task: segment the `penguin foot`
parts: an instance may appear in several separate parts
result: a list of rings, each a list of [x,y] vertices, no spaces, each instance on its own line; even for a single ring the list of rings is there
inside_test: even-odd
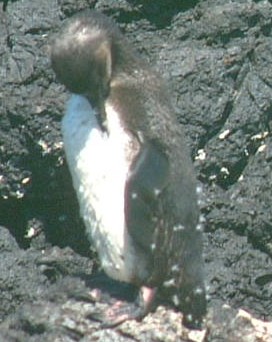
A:
[[[88,318],[101,322],[102,328],[107,328],[116,326],[122,323],[127,320],[141,320],[150,310],[156,294],[156,289],[152,288],[145,287],[141,287],[139,294],[135,302],[130,303],[118,300],[109,308],[99,310],[92,313]]]

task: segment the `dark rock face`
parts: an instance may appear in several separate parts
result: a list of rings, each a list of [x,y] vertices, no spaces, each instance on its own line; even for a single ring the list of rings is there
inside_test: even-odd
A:
[[[223,304],[229,304],[233,309],[244,308],[258,318],[271,320],[272,248],[271,244],[272,230],[271,193],[272,143],[271,139],[272,85],[271,29],[272,6],[269,1],[240,0],[235,2],[219,0],[179,1],[139,1],[43,0],[38,2],[27,0],[10,1],[0,1],[0,224],[7,228],[0,228],[0,260],[1,316],[0,337],[5,341],[53,341],[62,334],[67,341],[78,341],[85,336],[95,336],[102,341],[125,341],[127,336],[138,336],[142,341],[160,339],[157,335],[144,328],[145,324],[157,328],[155,323],[164,325],[168,314],[176,315],[170,308],[166,314],[158,310],[146,323],[131,322],[131,329],[120,334],[116,331],[98,332],[96,323],[82,319],[94,305],[80,298],[74,299],[74,291],[83,292],[88,290],[88,282],[84,281],[91,274],[96,263],[95,254],[90,251],[84,235],[76,201],[63,153],[59,125],[68,95],[55,79],[48,58],[49,37],[57,30],[63,19],[85,8],[95,8],[114,18],[139,51],[169,82],[180,122],[185,125],[199,179],[203,187],[202,212],[206,218],[205,257],[210,310],[214,311],[216,329],[207,338],[216,341],[222,325],[221,336],[227,341],[226,317],[217,313]],[[182,341],[180,330],[177,326],[174,330],[173,341]],[[77,329],[65,321],[66,314],[76,323]],[[235,329],[243,331],[244,326],[237,323]],[[170,317],[165,327],[173,328]],[[170,341],[172,335],[164,328]],[[227,310],[226,316],[233,317]]]

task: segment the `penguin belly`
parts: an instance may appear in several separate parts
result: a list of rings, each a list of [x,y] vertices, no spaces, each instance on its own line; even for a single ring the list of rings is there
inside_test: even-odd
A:
[[[104,132],[98,122],[96,112],[85,97],[73,94],[68,102],[66,113],[62,120],[62,130],[65,154],[79,202],[80,212],[85,224],[87,236],[96,249],[103,269],[109,276],[117,280],[129,282],[133,276],[133,263],[135,262],[133,252],[126,229],[124,208],[125,204],[124,192],[130,164],[126,157],[130,142],[130,137],[121,126],[117,113],[113,111],[111,115],[108,132]]]

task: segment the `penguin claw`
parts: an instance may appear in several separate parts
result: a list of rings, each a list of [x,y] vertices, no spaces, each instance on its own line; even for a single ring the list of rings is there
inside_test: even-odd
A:
[[[140,290],[137,299],[133,302],[126,302],[119,300],[115,301],[111,306],[103,309],[99,309],[88,315],[88,318],[101,322],[101,327],[106,328],[117,326],[125,321],[130,320],[141,320],[150,310],[156,293],[156,289],[151,288],[143,286]]]
[[[101,323],[101,328],[108,328],[116,326],[128,320],[140,320],[145,314],[144,309],[138,306],[136,302],[134,303],[127,303],[120,301],[118,301],[109,308],[98,310],[90,314],[88,318],[92,319]]]

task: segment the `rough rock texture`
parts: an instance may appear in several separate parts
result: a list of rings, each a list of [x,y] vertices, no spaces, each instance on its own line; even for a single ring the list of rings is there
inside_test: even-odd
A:
[[[0,225],[0,335],[0,341],[227,341],[272,341],[272,323],[264,323],[272,319],[272,211],[270,207],[272,200],[271,184],[272,152],[271,124],[272,114],[272,1],[242,0],[156,1],[124,0],[120,1],[100,0],[13,0],[0,1]],[[148,315],[142,322],[128,322],[115,329],[103,329],[88,317],[100,303],[94,303],[88,294],[93,286],[93,271],[97,269],[97,260],[85,237],[63,152],[59,126],[68,94],[55,80],[48,58],[49,39],[64,19],[81,10],[89,7],[98,9],[115,19],[138,50],[169,82],[180,122],[185,125],[199,179],[203,188],[201,208],[206,220],[205,247],[206,274],[209,297],[209,311],[203,332],[188,331],[180,326],[181,314],[165,306]],[[106,282],[111,289],[121,288],[110,282]],[[127,289],[124,285],[122,292],[127,296]]]

